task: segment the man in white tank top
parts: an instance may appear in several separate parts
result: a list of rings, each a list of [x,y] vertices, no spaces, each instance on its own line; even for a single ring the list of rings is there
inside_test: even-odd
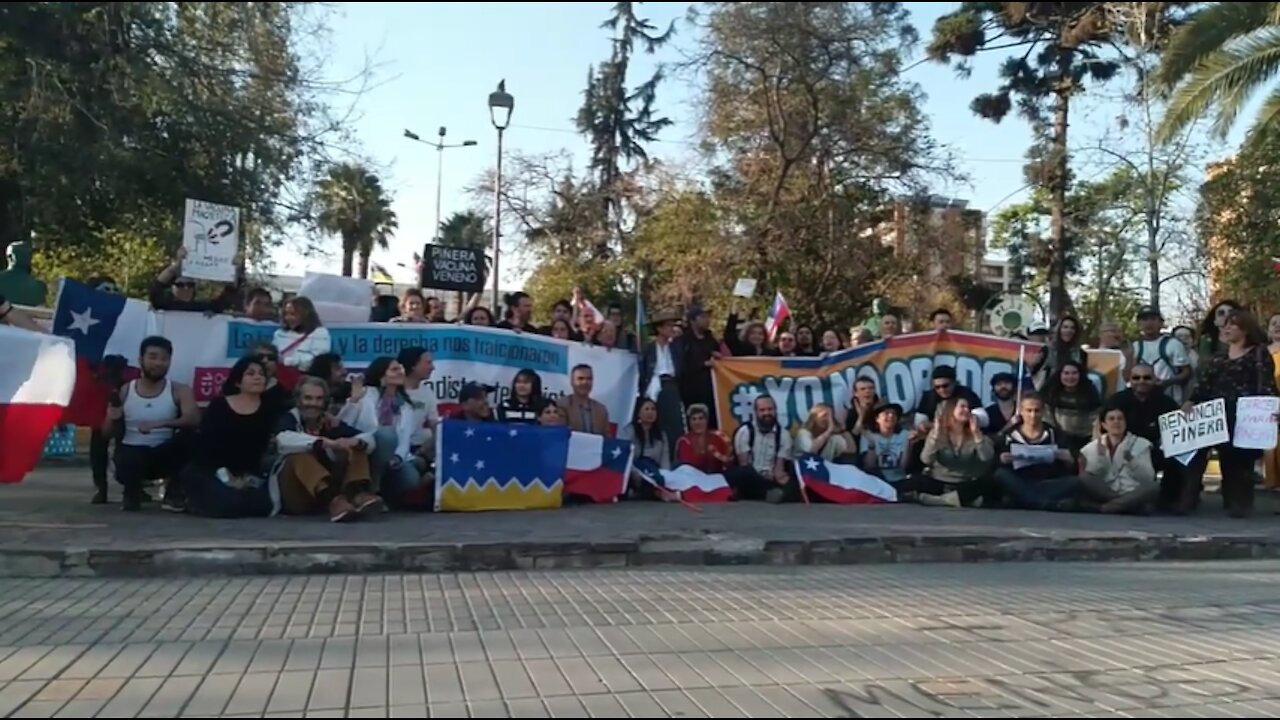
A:
[[[123,485],[123,511],[140,511],[144,482],[164,477],[167,482],[164,500],[166,509],[182,512],[184,504],[176,477],[187,458],[179,431],[197,426],[199,416],[191,387],[170,381],[167,377],[172,355],[172,345],[167,338],[152,336],[143,341],[140,352],[141,377],[122,386],[117,396],[111,398],[103,432],[105,436],[119,438],[115,456],[116,479]]]

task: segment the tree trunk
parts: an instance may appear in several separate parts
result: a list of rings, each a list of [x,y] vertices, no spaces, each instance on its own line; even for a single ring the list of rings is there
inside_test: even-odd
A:
[[[342,275],[346,277],[351,277],[353,273],[353,261],[356,249],[356,244],[349,238],[344,235],[343,238],[342,261]]]
[[[1070,258],[1066,224],[1066,211],[1068,176],[1068,136],[1071,86],[1070,74],[1073,52],[1069,49],[1064,48],[1059,50],[1057,65],[1059,74],[1059,84],[1057,88],[1051,141],[1052,165],[1051,200],[1050,255],[1048,273],[1049,295],[1049,311],[1051,322],[1055,324],[1065,316],[1073,313],[1072,303],[1067,284],[1068,262]]]
[[[370,261],[370,252],[361,252],[359,259],[359,272],[358,277],[361,279],[368,279],[369,275]]]

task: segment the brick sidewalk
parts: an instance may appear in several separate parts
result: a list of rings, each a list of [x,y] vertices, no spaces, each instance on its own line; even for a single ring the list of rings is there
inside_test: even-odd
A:
[[[1074,559],[1082,560],[1280,557],[1280,502],[1273,495],[1260,496],[1258,517],[1243,522],[1224,517],[1216,496],[1207,496],[1203,513],[1194,518],[1132,517],[925,508],[918,506],[837,507],[748,503],[704,506],[702,513],[663,503],[624,503],[547,511],[469,514],[393,514],[368,522],[335,527],[321,518],[214,520],[166,514],[153,505],[141,514],[123,514],[118,505],[90,506],[91,485],[87,468],[54,466],[38,470],[21,485],[0,488],[0,575],[115,575],[474,570],[498,568],[668,564],[819,564],[871,562]]]

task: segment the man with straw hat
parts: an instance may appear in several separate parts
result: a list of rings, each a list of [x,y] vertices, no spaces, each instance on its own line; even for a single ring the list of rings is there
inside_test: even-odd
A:
[[[681,312],[672,308],[663,308],[650,319],[650,324],[656,340],[645,348],[642,357],[639,388],[641,396],[656,401],[659,413],[659,425],[667,437],[667,447],[673,454],[675,441],[684,433],[684,410],[678,379],[683,372],[683,352],[680,339],[675,336],[676,325],[681,319]]]

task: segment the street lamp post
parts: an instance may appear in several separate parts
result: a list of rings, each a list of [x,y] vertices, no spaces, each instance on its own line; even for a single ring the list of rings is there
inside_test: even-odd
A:
[[[500,300],[499,271],[499,262],[501,227],[501,202],[502,180],[503,136],[505,131],[509,126],[514,103],[514,97],[505,91],[505,79],[498,83],[497,90],[489,95],[488,100],[492,123],[497,131],[497,155],[495,189],[495,204],[493,225],[492,276],[493,308],[498,308]]]
[[[446,144],[445,139],[447,132],[447,127],[441,126],[438,131],[438,140],[434,142],[424,140],[416,133],[408,129],[404,129],[404,137],[417,142],[433,147],[437,150],[438,162],[435,229],[432,236],[436,241],[440,239],[443,175],[443,151],[446,149],[477,146],[477,142],[473,140],[468,140],[455,144]]]

